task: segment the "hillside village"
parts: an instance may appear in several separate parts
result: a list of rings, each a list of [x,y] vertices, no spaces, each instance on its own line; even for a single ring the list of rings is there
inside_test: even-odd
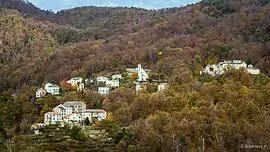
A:
[[[43,88],[39,88],[36,92],[36,99],[44,97],[48,94],[55,95],[60,95],[63,87],[67,87],[74,90],[74,89],[78,92],[83,93],[88,90],[96,88],[97,93],[104,97],[104,99],[108,98],[110,94],[110,91],[117,89],[122,85],[131,82],[135,85],[134,90],[138,96],[142,91],[146,89],[146,84],[148,83],[149,77],[151,70],[142,68],[140,63],[137,68],[127,68],[125,74],[114,74],[109,77],[107,77],[100,75],[95,78],[88,78],[84,79],[80,77],[74,77],[67,81],[63,80],[61,83],[62,85],[60,86],[56,84],[46,83]],[[86,109],[86,105],[81,101],[67,101],[64,103],[59,105],[52,109],[52,111],[44,114],[44,123],[37,123],[33,125],[35,129],[49,125],[54,125],[63,126],[67,124],[70,125],[77,125],[82,126],[86,125],[86,120],[88,124],[92,124],[96,121],[101,121],[107,118],[108,113],[102,109]],[[158,84],[157,91],[162,91],[168,89],[169,85],[168,83],[154,83]],[[124,81],[125,78],[128,81]]]
[[[110,90],[113,90],[119,88],[125,78],[126,80],[133,82],[138,86],[144,83],[144,82],[148,82],[149,77],[150,69],[143,69],[140,63],[137,68],[130,68],[126,69],[127,74],[124,78],[123,74],[116,74],[109,76],[111,77],[101,76],[102,75],[95,77],[97,78],[87,78],[83,80],[83,78],[79,77],[74,77],[67,81],[63,80],[62,82],[62,86],[60,86],[56,84],[46,83],[43,88],[45,89],[41,88],[36,91],[36,98],[40,98],[46,96],[46,94],[57,95],[59,95],[61,87],[65,87],[72,88],[76,89],[79,92],[83,92],[88,89],[92,87],[92,88],[96,88],[96,91],[101,95],[105,97],[109,97]],[[85,85],[86,83],[88,87],[86,90]],[[160,89],[158,90],[162,90],[163,87],[159,87]],[[136,89],[136,93],[140,90]]]
[[[202,0],[190,5],[153,10],[124,6],[114,7],[92,6],[81,6],[56,12],[40,9],[29,1],[23,0],[0,0],[0,151],[39,152],[80,152],[84,151],[107,152],[197,152],[270,151],[269,141],[270,103],[270,0]],[[149,2],[149,6],[158,1]]]
[[[149,78],[149,74],[151,73],[151,69],[144,69],[140,63],[137,68],[126,68],[127,75],[124,77],[123,73],[119,74],[114,74],[109,77],[102,76],[100,75],[95,78],[88,78],[84,79],[80,77],[75,77],[65,82],[66,86],[73,88],[78,91],[82,93],[89,89],[93,88],[97,88],[97,92],[106,99],[110,96],[110,91],[117,89],[126,82],[123,81],[123,79],[127,78],[128,82],[132,82],[134,86],[135,92],[137,96],[146,89]],[[67,101],[63,104],[61,104],[52,109],[52,111],[44,114],[44,123],[38,123],[34,125],[43,127],[47,125],[58,125],[63,127],[65,124],[72,125],[77,125],[82,126],[86,124],[92,124],[96,121],[102,121],[106,119],[108,114],[105,110],[101,109],[86,109],[86,105],[81,101]],[[202,75],[217,76],[223,74],[231,69],[234,69],[238,70],[242,68],[251,74],[255,75],[260,74],[260,69],[255,68],[251,65],[247,65],[244,61],[238,60],[226,60],[217,64],[208,65],[199,73]],[[55,95],[60,95],[60,91],[61,87],[56,84],[46,83],[44,89],[42,88],[38,89],[36,93],[36,98],[40,98],[44,97],[48,94]],[[160,83],[152,82],[153,85],[157,85],[157,92],[163,91],[169,88],[169,83]]]

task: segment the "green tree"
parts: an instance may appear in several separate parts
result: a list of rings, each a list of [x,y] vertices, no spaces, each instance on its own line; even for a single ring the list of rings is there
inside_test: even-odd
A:
[[[21,122],[20,125],[20,129],[21,133],[23,133],[24,134],[29,132],[30,130],[30,123],[27,123],[25,120]]]
[[[74,125],[70,131],[70,137],[73,139],[78,140],[82,140],[80,141],[86,140],[87,136],[86,138],[86,135],[82,132],[80,127]]]
[[[48,112],[52,111],[52,107],[51,109],[46,103],[43,107],[43,108],[40,112],[40,113],[39,117],[38,122],[43,122],[44,120],[44,114]]]
[[[252,59],[249,55],[247,62],[246,60],[247,65],[252,65],[253,61],[252,63]]]
[[[71,138],[76,140],[80,131],[82,131],[80,130],[82,129],[77,126],[73,126],[70,132],[70,136]]]
[[[5,81],[0,81],[0,93],[2,93],[2,91],[6,91],[9,87],[9,84]]]
[[[217,57],[218,56],[220,61],[225,58],[232,49],[232,47],[227,45],[214,45],[212,48],[214,49],[214,53]]]
[[[99,100],[98,100],[94,102],[93,107],[93,108],[98,109],[100,109],[102,105],[101,104]]]
[[[3,123],[1,119],[0,120],[0,138],[3,137],[3,138],[7,138],[8,137],[6,131],[5,131]]]
[[[88,117],[86,117],[84,121],[84,122],[88,127],[90,125],[90,121]]]

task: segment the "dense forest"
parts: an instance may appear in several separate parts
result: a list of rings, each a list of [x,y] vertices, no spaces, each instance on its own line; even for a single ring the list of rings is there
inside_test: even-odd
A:
[[[29,134],[30,125],[35,122],[42,122],[44,114],[60,103],[69,100],[84,100],[88,107],[102,108],[110,112],[111,118],[96,126],[105,129],[114,140],[114,148],[118,151],[126,151],[130,152],[141,151],[208,151],[235,151],[258,150],[241,148],[241,144],[258,145],[269,145],[258,151],[269,151],[270,145],[270,42],[270,0],[203,0],[197,3],[183,7],[169,8],[157,10],[148,10],[132,7],[81,7],[60,11],[56,13],[39,9],[31,3],[20,0],[0,0],[0,136],[1,140],[13,141],[13,148],[23,151],[29,151],[31,139],[27,140],[18,137]],[[59,84],[62,80],[77,76],[88,78],[101,74],[120,72],[127,67],[134,67],[139,63],[150,68],[152,72],[153,79],[161,75],[169,79],[170,89],[164,92],[154,92],[151,86],[142,96],[136,96],[131,88],[123,87],[112,92],[107,102],[101,103],[103,99],[93,91],[89,91],[84,94],[76,93],[68,93],[62,97],[48,96],[41,100],[34,100],[35,91],[45,82],[53,82]],[[262,74],[254,76],[243,70],[232,70],[221,76],[215,77],[200,75],[199,71],[208,64],[213,64],[226,59],[235,59],[242,60],[260,69]],[[79,145],[84,146],[98,141],[87,140],[82,138],[74,138],[73,145]],[[72,146],[53,145],[61,149],[49,149],[53,151],[73,151]],[[0,150],[5,149],[5,145],[1,141]],[[20,91],[19,97],[11,95]]]

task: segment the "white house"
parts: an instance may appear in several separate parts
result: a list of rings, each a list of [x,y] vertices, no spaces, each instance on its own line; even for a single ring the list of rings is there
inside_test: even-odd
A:
[[[85,112],[81,113],[82,118],[83,122],[88,116],[88,118],[91,124],[92,122],[92,113],[91,112],[87,112],[88,109],[87,108]]]
[[[255,75],[260,74],[260,69],[253,67],[253,65],[248,65],[247,71],[250,73]]]
[[[37,90],[36,94],[36,98],[44,97],[46,94],[46,90],[45,90],[42,88],[41,88]]]
[[[101,109],[86,109],[86,110],[85,112],[80,115],[82,115],[82,119],[85,120],[88,116],[88,118],[91,124],[92,122],[93,124],[93,118],[97,119],[99,121],[105,120],[107,117],[107,112]]]
[[[259,74],[260,72],[260,70],[256,68],[255,69],[252,65],[248,65],[244,62],[240,60],[226,60],[228,61],[221,62],[217,64],[207,65],[201,72],[200,70],[200,74],[204,74],[202,73],[208,74],[212,76],[219,75],[223,74],[226,70],[233,69],[238,69],[243,68],[245,69],[252,74]]]
[[[98,87],[98,93],[102,95],[103,96],[108,97],[109,95],[110,88],[108,87]]]
[[[140,83],[137,83],[135,88],[136,92],[136,95],[139,95],[140,90],[142,89]]]
[[[120,78],[122,78],[122,74],[114,74],[116,75],[112,75],[112,80],[122,79]]]
[[[72,113],[80,113],[85,112],[86,108],[86,104],[81,101],[68,101],[64,103],[63,106],[67,107],[72,108]]]
[[[36,123],[31,125],[31,130],[34,130],[39,129],[46,126],[46,124],[44,123]]]
[[[48,112],[44,114],[44,122],[46,125],[57,124],[61,124],[62,122],[62,117],[61,113],[55,112]]]
[[[228,68],[239,69],[242,67],[243,68],[247,68],[247,64],[244,62],[240,60],[226,60],[228,61],[225,60],[224,62],[220,62],[219,65],[219,67],[222,67],[224,69]]]
[[[101,82],[104,83],[109,79],[107,77],[99,76],[101,77],[97,77],[97,83]]]
[[[158,91],[160,91],[165,90],[169,88],[169,84],[167,83],[162,83],[158,85]]]
[[[107,112],[105,110],[101,109],[86,109],[86,112],[84,113],[91,113],[91,118],[95,118],[99,121],[101,121],[107,118]],[[92,120],[89,121],[92,122]]]
[[[61,104],[59,105],[52,109],[54,110],[51,111],[55,112],[60,113],[62,117],[64,117],[72,113],[72,107],[67,107]]]
[[[85,88],[84,83],[80,83],[77,89],[77,91],[84,91]]]
[[[63,118],[64,122],[69,124],[80,123],[82,122],[82,116],[80,114],[76,113],[71,113],[73,114],[70,114],[66,116]]]
[[[78,84],[82,83],[83,79],[80,77],[75,77],[71,79],[66,82],[69,83],[73,86],[76,84]]]
[[[139,93],[146,90],[147,88],[147,83],[141,83],[137,82],[135,83],[136,85],[135,89],[136,91],[136,95],[137,95],[141,94]]]
[[[59,94],[59,87],[60,86],[49,83],[46,83],[48,84],[45,84],[45,89],[47,92],[48,93],[53,94],[51,95],[55,95]]]
[[[137,73],[139,78],[138,77],[138,81],[143,82],[143,81],[147,81],[148,77],[149,79],[148,74],[150,71],[149,69],[146,70],[142,68],[141,63],[140,65],[139,63],[137,68],[128,68],[127,71],[129,74],[130,75],[135,72]],[[146,72],[147,71],[149,72]]]
[[[118,88],[120,85],[120,84],[119,80],[107,80],[106,82],[106,86],[114,88]]]
[[[205,73],[210,75],[213,76],[218,75],[216,74],[221,74],[223,71],[223,69],[221,68],[218,67],[220,66],[213,64],[209,65],[207,65],[203,71],[200,71],[200,75],[201,74]]]

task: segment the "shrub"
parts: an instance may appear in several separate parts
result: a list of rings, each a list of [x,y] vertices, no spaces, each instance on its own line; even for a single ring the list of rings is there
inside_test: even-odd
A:
[[[76,126],[73,126],[71,130],[70,131],[70,136],[72,139],[79,140],[86,140],[87,138],[87,136],[82,132],[80,127]]]

